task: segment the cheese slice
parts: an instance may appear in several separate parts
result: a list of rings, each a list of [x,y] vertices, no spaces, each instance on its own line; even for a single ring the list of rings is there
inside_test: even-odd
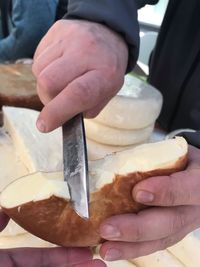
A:
[[[42,171],[57,171],[62,170],[62,146],[61,129],[57,129],[51,133],[45,134],[38,131],[36,127],[36,122],[39,112],[23,108],[3,107],[4,121],[4,128],[10,136],[17,152],[19,154],[24,165],[28,168],[29,172]]]
[[[179,260],[184,263],[187,267],[200,267],[200,241],[199,237],[195,236],[196,231],[195,233],[191,233],[188,235],[181,241],[173,246],[168,248],[168,251],[172,254]]]
[[[132,262],[138,266],[145,267],[187,267],[187,266],[183,264],[175,257],[165,250],[161,251],[154,253],[147,256],[140,257],[132,260],[130,261]]]

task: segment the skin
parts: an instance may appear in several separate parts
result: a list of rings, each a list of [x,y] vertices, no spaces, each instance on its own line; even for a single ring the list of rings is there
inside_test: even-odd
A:
[[[128,50],[124,41],[120,36],[104,26],[96,23],[74,20],[70,21],[60,20],[52,27],[39,45],[34,58],[33,71],[37,80],[37,90],[44,107],[38,118],[37,127],[42,132],[48,132],[58,127],[78,113],[83,112],[86,117],[91,118],[97,115],[100,111],[122,86],[128,58]],[[189,163],[186,170],[169,176],[153,177],[137,184],[133,190],[133,198],[137,201],[153,207],[136,214],[121,215],[110,218],[103,223],[100,228],[101,236],[108,240],[101,246],[100,253],[103,258],[110,261],[114,260],[134,258],[152,253],[172,245],[180,240],[188,233],[200,226],[200,198],[199,194],[200,182],[200,150],[190,146],[189,155]]]
[[[92,260],[92,254],[90,250],[86,248],[82,249],[78,248],[35,248],[21,248],[19,249],[4,249],[0,250],[0,267],[44,267],[69,267],[73,266],[76,267],[105,267],[106,265],[102,261],[98,260]],[[0,229],[1,231],[5,228],[9,221],[9,218],[0,210]]]
[[[109,240],[102,245],[100,253],[103,258],[110,261],[114,260],[135,258],[149,254],[166,248],[176,243],[182,239],[190,232],[200,227],[200,197],[199,193],[200,183],[200,150],[191,146],[189,149],[189,163],[185,171],[175,173],[169,176],[153,177],[139,183],[133,188],[133,198],[139,202],[151,206],[157,206],[140,212],[137,214],[132,214],[117,216],[108,219],[102,224],[100,229],[102,238]]]
[[[65,122],[77,114],[83,112],[84,116],[90,118],[96,116],[100,111],[117,92],[122,86],[127,65],[128,55],[128,51],[127,46],[121,36],[104,26],[99,24],[85,21],[71,20],[60,20],[55,23],[40,43],[36,51],[32,69],[37,81],[37,91],[41,100],[45,106],[39,116],[37,123],[38,129],[42,132],[48,132],[60,126]]]

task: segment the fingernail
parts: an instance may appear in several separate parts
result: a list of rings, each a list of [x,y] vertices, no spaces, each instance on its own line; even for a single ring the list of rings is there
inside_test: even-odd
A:
[[[104,258],[105,261],[112,261],[121,259],[122,255],[121,251],[120,251],[116,249],[111,249],[107,250],[107,251]]]
[[[148,203],[153,201],[154,200],[154,196],[151,192],[143,191],[138,191],[136,195],[136,201],[140,202],[141,203]]]
[[[107,224],[101,227],[101,236],[106,239],[114,239],[120,237],[121,235],[120,231],[114,226],[109,224]]]
[[[46,126],[43,120],[39,119],[38,119],[36,123],[36,125],[39,131],[42,132],[46,132]]]

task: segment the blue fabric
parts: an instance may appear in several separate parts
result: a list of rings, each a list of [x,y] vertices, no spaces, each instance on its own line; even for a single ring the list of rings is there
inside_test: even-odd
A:
[[[12,26],[10,34],[7,38],[0,40],[0,61],[12,61],[21,58],[32,57],[37,46],[39,42],[44,35],[55,21],[56,11],[58,0],[13,0],[12,17]]]

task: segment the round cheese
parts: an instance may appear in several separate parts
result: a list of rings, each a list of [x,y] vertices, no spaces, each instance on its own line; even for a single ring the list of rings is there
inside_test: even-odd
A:
[[[148,84],[140,80],[129,74],[125,76],[125,80],[124,84],[122,88],[119,92],[107,105],[95,119],[95,121],[99,122],[108,126],[113,127],[127,129],[138,129],[146,127],[149,125],[154,123],[158,116],[160,112],[162,105],[162,96],[160,92],[156,89]]]
[[[144,142],[145,141],[150,137],[153,131],[154,125],[155,124],[152,124],[146,128],[133,130],[127,130],[115,128],[112,128],[105,125],[99,123],[93,120],[88,120],[88,118],[85,122],[86,136],[90,139],[99,143],[115,146],[125,146],[132,145]]]

